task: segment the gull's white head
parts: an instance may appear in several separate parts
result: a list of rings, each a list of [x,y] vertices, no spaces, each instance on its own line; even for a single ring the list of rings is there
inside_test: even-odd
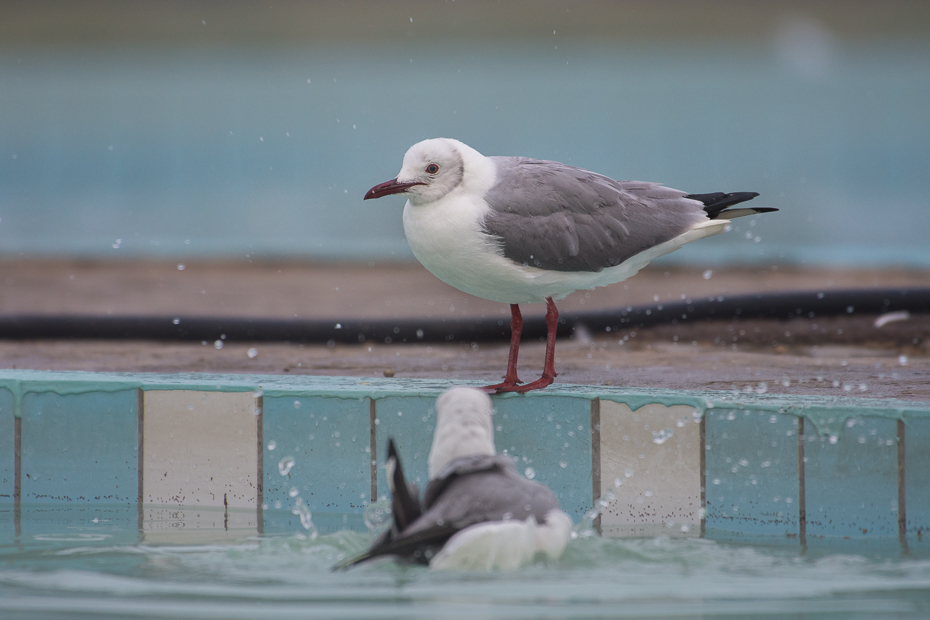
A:
[[[479,152],[456,140],[445,138],[435,138],[422,141],[410,147],[404,157],[403,165],[396,178],[371,188],[365,196],[365,200],[393,194],[404,194],[413,206],[435,202],[446,196],[458,188],[468,184],[469,178],[488,166],[482,164],[485,159]]]
[[[496,455],[493,438],[492,409],[491,400],[485,393],[473,388],[463,387],[454,387],[444,393],[437,399],[436,406],[437,419],[434,437],[428,461],[429,480],[435,479],[449,462],[460,457],[478,455]]]

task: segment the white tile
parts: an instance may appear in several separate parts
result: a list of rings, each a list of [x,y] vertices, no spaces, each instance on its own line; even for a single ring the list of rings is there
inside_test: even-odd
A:
[[[609,501],[601,516],[601,527],[605,535],[653,535],[660,533],[694,535],[694,529],[700,522],[701,497],[700,490],[700,424],[693,419],[693,408],[686,406],[667,407],[657,403],[644,406],[634,411],[624,404],[602,400],[600,406],[601,498]]]
[[[171,391],[145,391],[143,403],[143,503],[199,506],[256,508],[258,493],[258,418],[256,414],[257,402],[252,392],[206,392],[175,390]]]

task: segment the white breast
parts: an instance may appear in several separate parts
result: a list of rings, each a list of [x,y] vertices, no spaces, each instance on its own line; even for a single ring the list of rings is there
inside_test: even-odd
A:
[[[498,245],[493,238],[483,231],[481,223],[489,207],[483,200],[476,200],[457,192],[428,205],[414,206],[408,202],[404,209],[403,220],[407,240],[415,256],[426,268],[443,281],[463,291],[476,296],[505,303],[543,301],[545,297],[528,299],[523,291],[531,278],[524,268],[503,257]]]

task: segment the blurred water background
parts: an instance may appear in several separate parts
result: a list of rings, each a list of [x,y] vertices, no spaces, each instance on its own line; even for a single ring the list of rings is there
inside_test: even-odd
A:
[[[741,222],[731,234],[689,246],[664,260],[710,263],[770,262],[857,266],[930,267],[930,2],[710,2],[294,2],[5,2],[0,5],[0,256],[259,258],[413,260],[403,236],[400,199],[362,202],[366,189],[397,174],[406,148],[424,138],[442,136],[458,138],[486,154],[523,155],[563,161],[620,179],[651,180],[691,192],[760,191],[754,204],[778,207],[781,213]]]

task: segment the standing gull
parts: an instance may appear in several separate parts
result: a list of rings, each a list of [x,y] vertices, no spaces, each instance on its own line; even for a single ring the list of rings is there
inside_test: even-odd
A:
[[[609,285],[634,275],[653,259],[672,252],[686,243],[723,232],[731,218],[778,210],[771,208],[728,208],[758,196],[755,192],[691,194],[648,182],[616,181],[599,174],[555,162],[518,157],[486,157],[458,140],[439,138],[418,142],[407,151],[398,177],[369,189],[365,200],[400,193],[408,198],[403,214],[404,230],[413,253],[426,268],[443,281],[471,295],[510,304],[512,334],[508,365],[503,382],[485,388],[497,392],[524,392],[549,386],[555,378],[554,352],[558,314],[554,302],[577,290]],[[522,323],[519,303],[546,303],[547,340],[543,375],[537,380],[523,385],[516,373]]]
[[[429,480],[421,503],[415,485],[406,481],[393,439],[389,441],[386,468],[392,496],[392,524],[367,551],[340,564],[336,568],[345,568],[379,556],[391,555],[443,569],[512,569],[529,563],[538,553],[558,559],[568,542],[572,525],[570,517],[560,510],[555,494],[548,487],[520,476],[509,456],[495,454],[490,397],[475,388],[455,387],[444,393],[436,402],[437,424],[428,460]]]

